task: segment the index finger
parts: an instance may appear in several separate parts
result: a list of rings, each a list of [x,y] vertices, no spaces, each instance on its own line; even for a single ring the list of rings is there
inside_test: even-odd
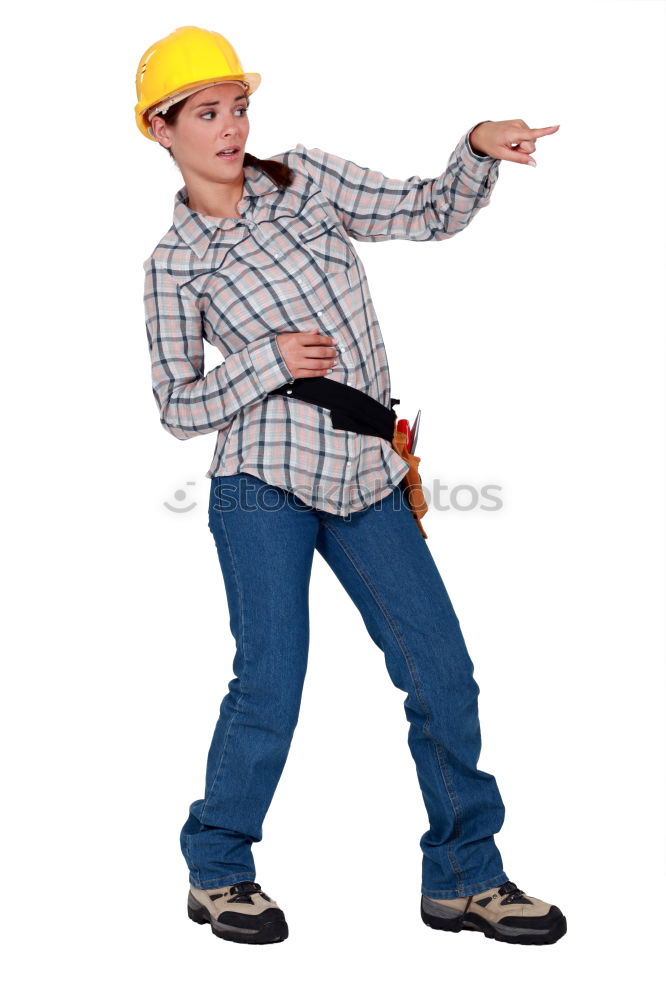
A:
[[[537,128],[526,128],[523,130],[525,134],[521,135],[521,139],[536,139],[547,134],[551,134],[559,128],[559,125],[558,125],[548,127],[539,129]]]
[[[301,344],[315,344],[322,340],[330,343],[332,338],[330,334],[324,334],[314,330],[298,332],[298,339]]]

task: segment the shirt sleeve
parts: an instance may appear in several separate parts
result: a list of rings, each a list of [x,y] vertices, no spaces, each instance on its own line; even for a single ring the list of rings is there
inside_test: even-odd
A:
[[[371,242],[394,239],[425,241],[450,238],[465,228],[481,208],[487,205],[498,176],[500,159],[476,154],[471,147],[469,138],[476,124],[462,136],[452,153],[444,172],[436,178],[409,177],[405,180],[391,179],[381,173],[317,148],[307,148],[301,144],[296,145],[293,151],[302,167],[329,200],[347,233],[356,240]]]
[[[222,429],[246,406],[261,400],[267,393],[293,378],[282,356],[274,334],[261,337],[229,356],[222,363],[204,375],[204,337],[203,316],[193,294],[151,258],[143,264],[145,275],[144,299],[146,328],[151,364],[153,394],[157,404],[163,427],[176,438],[184,439]]]

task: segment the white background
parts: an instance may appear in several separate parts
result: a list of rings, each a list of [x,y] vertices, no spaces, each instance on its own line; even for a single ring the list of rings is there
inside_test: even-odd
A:
[[[4,338],[6,651],[3,707],[5,976],[15,977],[11,996],[175,997],[250,993],[286,997],[474,995],[559,997],[572,986],[620,997],[647,988],[663,936],[664,850],[664,517],[664,3],[656,2],[550,4],[454,3],[221,4],[160,2],[120,10],[69,3],[13,8],[3,61],[5,306]],[[164,151],[141,136],[134,122],[136,66],[147,46],[184,23],[220,30],[262,82],[251,102],[248,150],[264,158],[302,141],[396,177],[439,175],[461,135],[478,121],[523,118],[530,127],[562,126],[536,144],[537,169],[504,161],[490,205],[455,240],[355,245],[367,270],[403,417],[423,411],[419,444],[424,482],[500,484],[503,508],[427,513],[428,542],[460,618],[481,691],[482,767],[496,776],[507,814],[497,840],[509,877],[527,892],[561,906],[569,931],[554,947],[513,948],[473,933],[439,934],[420,921],[420,837],[428,824],[408,746],[403,702],[357,612],[324,561],[316,554],[311,587],[311,652],[299,726],[255,855],[259,883],[285,908],[291,936],[279,946],[252,949],[219,940],[186,918],[187,872],[177,839],[190,802],[203,794],[205,758],[234,655],[223,581],[205,518],[214,435],[181,442],[162,431],[152,394],[143,311],[143,261],[169,227],[180,175]],[[163,504],[184,488],[193,511],[171,514]]]

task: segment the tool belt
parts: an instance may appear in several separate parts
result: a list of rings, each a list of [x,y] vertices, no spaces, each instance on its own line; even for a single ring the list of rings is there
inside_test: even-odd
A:
[[[390,442],[393,448],[409,467],[400,484],[423,537],[428,538],[420,521],[428,509],[423,493],[421,477],[418,469],[420,458],[410,453],[407,447],[407,435],[396,428],[397,418],[392,405],[401,403],[399,399],[391,397],[391,408],[386,407],[368,394],[351,386],[323,376],[295,378],[272,391],[267,395],[283,395],[311,403],[329,409],[333,428],[379,436]]]

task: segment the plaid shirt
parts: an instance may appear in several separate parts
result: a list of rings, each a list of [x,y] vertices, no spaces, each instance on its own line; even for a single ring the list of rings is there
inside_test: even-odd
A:
[[[393,179],[332,154],[301,145],[270,158],[285,162],[296,172],[292,186],[282,190],[256,166],[244,165],[244,194],[237,206],[242,218],[212,218],[189,209],[186,186],[176,192],[172,225],[145,263],[145,311],[153,390],[163,427],[179,440],[217,431],[216,448],[207,478],[244,471],[293,492],[311,506],[343,516],[373,504],[400,484],[409,466],[384,438],[332,428],[329,410],[297,399],[267,393],[293,379],[276,342],[277,333],[316,329],[335,338],[340,352],[329,378],[346,382],[390,407],[391,391],[388,361],[365,272],[351,240],[373,242],[397,239],[440,241],[459,233],[489,201],[501,160],[472,153],[468,130],[458,142],[443,173],[434,179]],[[224,362],[204,374],[204,339],[221,350]]]

